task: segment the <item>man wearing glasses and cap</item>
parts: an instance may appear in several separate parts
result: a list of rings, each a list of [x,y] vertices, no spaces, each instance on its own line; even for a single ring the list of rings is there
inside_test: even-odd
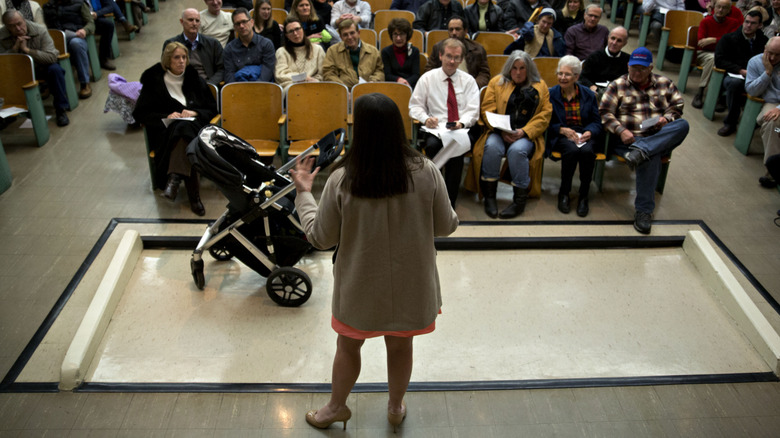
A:
[[[682,95],[669,78],[652,73],[652,54],[646,47],[640,47],[632,52],[628,64],[628,74],[622,76],[609,84],[602,98],[599,110],[604,127],[624,144],[628,149],[624,156],[630,168],[636,171],[636,191],[634,228],[642,234],[650,234],[652,215],[655,206],[654,193],[661,170],[661,157],[668,154],[683,142],[689,131],[688,121],[681,119],[684,103]]]

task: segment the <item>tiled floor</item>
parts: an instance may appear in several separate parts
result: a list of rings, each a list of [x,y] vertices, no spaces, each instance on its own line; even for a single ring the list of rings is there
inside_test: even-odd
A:
[[[195,218],[185,203],[170,204],[151,193],[141,131],[129,130],[115,114],[101,114],[107,93],[106,79],[93,85],[94,95],[71,113],[72,125],[57,129],[52,122],[53,138],[41,149],[31,145],[32,134],[9,128],[0,133],[15,180],[12,188],[0,196],[0,300],[0,373],[5,373],[12,365],[112,217],[169,218]],[[780,429],[780,383],[750,383],[508,391],[409,393],[409,416],[398,434],[418,437],[525,436],[777,436]],[[0,436],[321,436],[326,435],[381,436],[393,434],[384,419],[385,393],[351,395],[354,416],[345,433],[334,428],[325,433],[307,428],[303,415],[306,410],[323,404],[326,394],[164,394],[0,393]],[[780,203],[779,193],[758,187],[757,178],[763,174],[760,155],[741,156],[732,146],[733,137],[724,140],[715,134],[721,123],[707,121],[698,111],[687,106],[685,116],[693,128],[686,142],[675,152],[665,194],[657,199],[656,219],[703,219],[775,298],[780,298],[780,229],[772,223]],[[204,3],[193,0],[168,0],[134,42],[121,41],[122,57],[116,61],[121,75],[136,81],[142,71],[157,61],[161,42],[179,32],[178,15],[188,5],[202,10]],[[590,220],[629,220],[633,213],[632,175],[625,167],[608,168],[604,193],[592,195]],[[554,208],[559,164],[547,163],[541,200],[532,200],[522,220],[579,220],[575,215],[563,216]],[[464,192],[459,200],[458,213],[462,220],[485,220],[478,203]],[[203,195],[209,218],[220,213],[225,201],[210,183],[204,183]],[[685,100],[690,104],[698,79],[694,74]],[[553,266],[537,275],[558,275],[562,268]],[[499,202],[506,202],[511,194],[503,187]],[[677,67],[667,62],[669,71]]]

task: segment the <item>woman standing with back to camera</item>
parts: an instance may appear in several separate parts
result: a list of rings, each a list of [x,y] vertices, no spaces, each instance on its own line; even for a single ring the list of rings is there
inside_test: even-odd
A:
[[[331,173],[324,187],[319,208],[310,190],[318,169],[312,172],[313,157],[301,160],[291,172],[297,191],[296,207],[307,237],[314,247],[322,249],[337,247],[333,268],[334,282],[331,325],[338,334],[337,348],[333,364],[331,398],[325,406],[307,413],[306,421],[316,428],[326,428],[336,421],[346,423],[352,416],[346,400],[360,373],[361,361],[360,350],[366,338],[384,336],[387,352],[389,398],[387,419],[395,429],[406,417],[406,406],[403,400],[411,377],[413,336],[433,332],[436,318],[442,305],[433,236],[447,236],[457,228],[458,218],[451,206],[441,173],[432,163],[409,146],[399,110],[390,98],[376,93],[360,97],[355,103],[353,145]]]

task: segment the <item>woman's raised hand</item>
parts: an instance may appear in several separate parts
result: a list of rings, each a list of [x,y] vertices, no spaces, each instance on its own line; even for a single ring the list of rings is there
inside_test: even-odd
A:
[[[309,156],[303,158],[297,157],[295,167],[289,171],[294,184],[298,192],[311,192],[314,179],[321,169],[318,167],[312,172],[315,160],[315,157]]]

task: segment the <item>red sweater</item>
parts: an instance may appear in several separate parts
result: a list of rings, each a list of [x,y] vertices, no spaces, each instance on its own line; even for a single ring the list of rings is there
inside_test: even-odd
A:
[[[711,15],[706,17],[700,22],[698,30],[698,39],[701,40],[707,38],[716,37],[716,42],[707,46],[699,50],[714,52],[718,41],[726,34],[736,31],[740,27],[742,23],[734,18],[726,16],[723,21],[719,23]]]

